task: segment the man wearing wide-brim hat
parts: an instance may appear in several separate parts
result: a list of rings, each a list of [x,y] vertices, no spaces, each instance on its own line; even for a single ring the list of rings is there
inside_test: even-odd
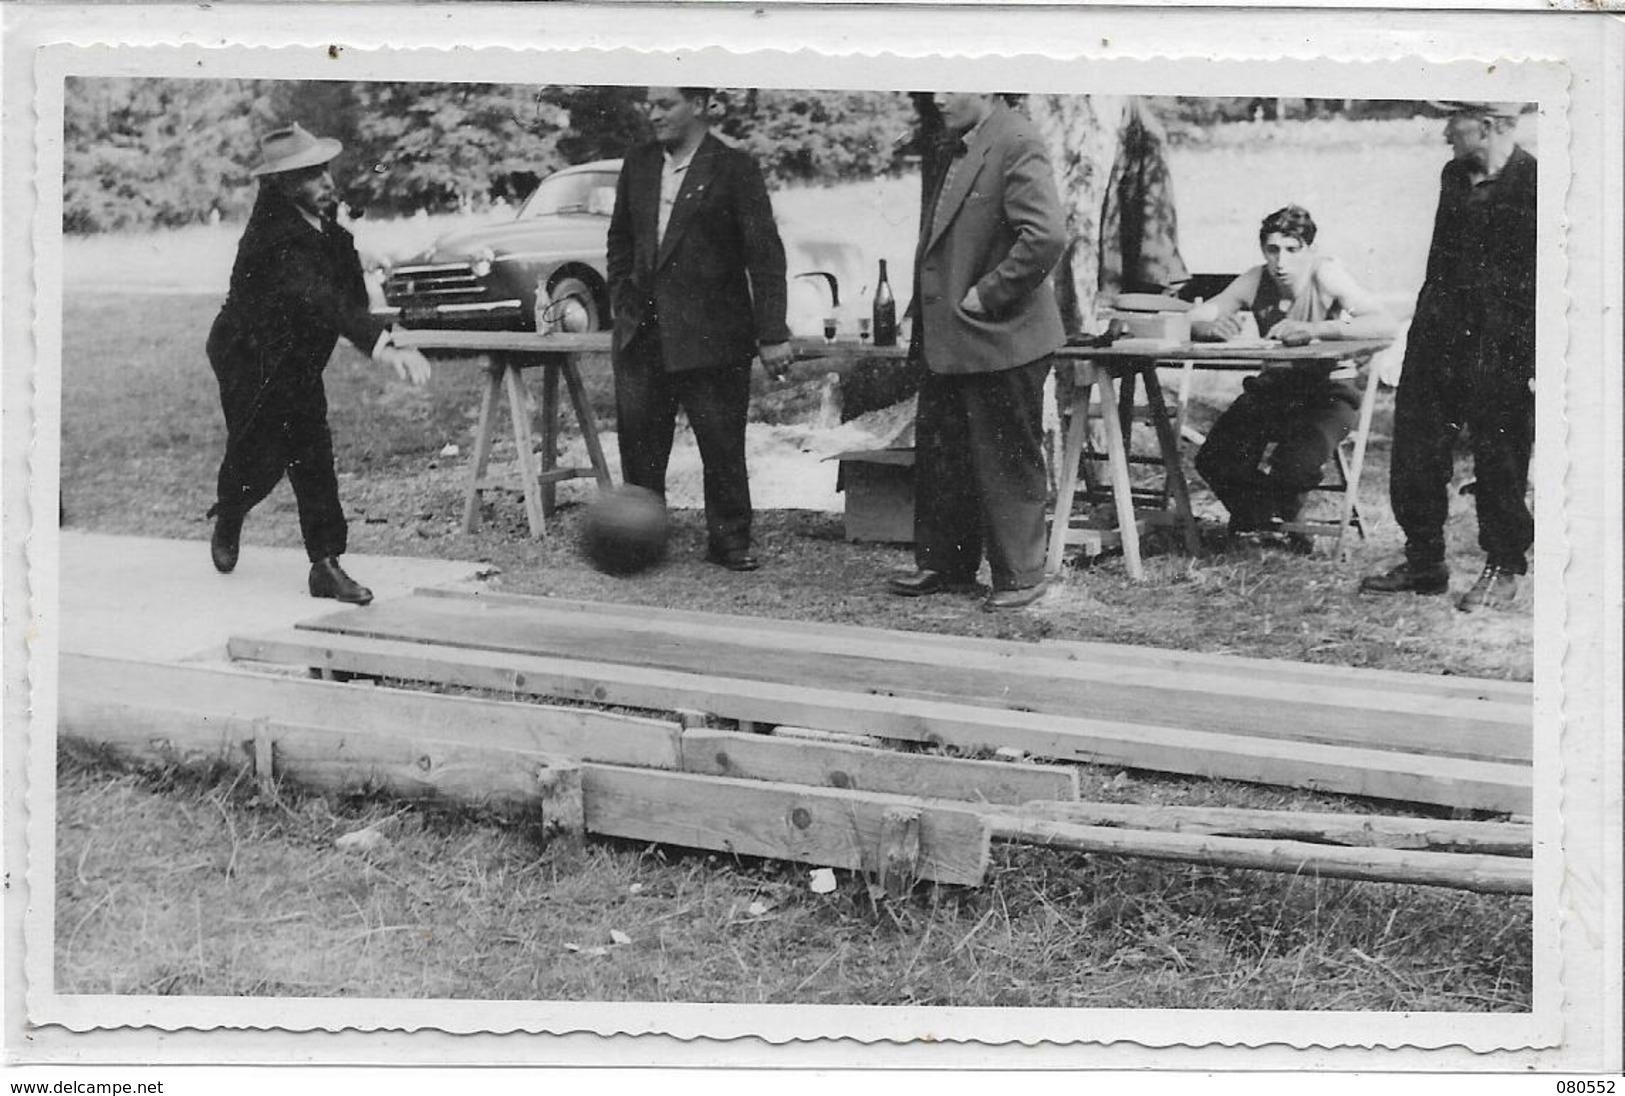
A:
[[[1517,125],[1525,106],[1514,103],[1443,101],[1432,105],[1449,115],[1444,134],[1453,154],[1441,173],[1441,191],[1424,281],[1409,334],[1396,403],[1390,479],[1390,502],[1406,537],[1406,561],[1388,572],[1363,579],[1360,589],[1372,593],[1447,594],[1449,587],[1445,534],[1456,439],[1464,427],[1470,436],[1476,481],[1474,489],[1484,569],[1457,605],[1466,612],[1512,605],[1534,541],[1534,522],[1526,500],[1529,461],[1534,439],[1535,316],[1537,250],[1536,159],[1517,143]]]
[[[296,124],[265,135],[260,160],[249,173],[259,180],[259,192],[237,252],[227,299],[210,332],[206,350],[219,384],[228,437],[218,476],[211,553],[216,570],[228,574],[236,566],[244,517],[286,474],[295,493],[304,542],[311,565],[309,588],[311,595],[365,605],[372,593],[347,575],[338,563],[347,546],[347,524],[340,505],[322,374],[340,335],[417,385],[427,380],[430,366],[419,351],[392,346],[388,327],[370,315],[363,273],[351,234],[332,220],[336,189],[327,165],[343,150],[337,140],[316,137]]]

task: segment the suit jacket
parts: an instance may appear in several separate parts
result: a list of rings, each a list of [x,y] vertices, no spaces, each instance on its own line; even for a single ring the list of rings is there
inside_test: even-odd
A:
[[[330,221],[318,232],[292,204],[270,191],[262,191],[238,247],[227,298],[211,330],[206,351],[217,372],[255,378],[259,384],[310,384],[319,379],[341,334],[369,354],[387,325],[371,315],[364,277],[351,233]]]
[[[955,374],[997,371],[1026,364],[1052,353],[1064,343],[1064,332],[1049,275],[1061,257],[1067,238],[1049,157],[1030,121],[1000,104],[970,139],[966,153],[932,211],[925,209],[915,264],[915,306],[923,327],[925,359],[933,372]],[[986,314],[972,316],[960,304],[973,285],[977,290]]]
[[[617,360],[651,317],[657,322],[666,370],[681,371],[750,363],[759,346],[787,341],[785,255],[762,176],[752,157],[706,134],[685,173],[663,238],[657,240],[663,150],[657,142],[642,145],[626,157],[617,185],[617,201],[608,231],[607,268],[614,319],[613,347]]]
[[[1189,280],[1190,275],[1179,251],[1177,215],[1165,133],[1141,96],[1131,98],[1104,199],[1099,236],[1099,293],[1102,298],[1124,292],[1164,292]]]
[[[1496,179],[1475,189],[1465,167],[1453,160],[1445,164],[1426,274],[1408,337],[1402,376],[1415,371],[1442,370],[1453,376],[1503,378],[1521,384],[1534,375],[1536,270],[1537,266],[1537,161],[1528,151],[1516,146]]]

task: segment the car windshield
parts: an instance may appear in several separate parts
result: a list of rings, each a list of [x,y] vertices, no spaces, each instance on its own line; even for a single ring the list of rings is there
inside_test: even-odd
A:
[[[555,174],[543,181],[524,204],[519,215],[520,220],[563,214],[587,214],[607,217],[613,212],[616,178],[613,173],[591,172]]]

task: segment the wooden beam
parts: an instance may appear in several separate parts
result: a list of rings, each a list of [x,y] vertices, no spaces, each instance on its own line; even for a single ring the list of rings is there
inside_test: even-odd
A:
[[[1236,837],[1288,839],[1360,847],[1462,851],[1493,855],[1530,856],[1532,851],[1533,826],[1518,823],[1447,820],[1348,813],[1334,813],[1092,802],[1034,802],[1021,805],[1018,816],[1087,825]]]
[[[883,810],[880,852],[880,884],[892,900],[901,900],[911,892],[919,878],[921,849],[920,829],[921,811],[918,807],[892,806]]]
[[[1353,849],[1302,842],[1131,830],[998,815],[990,819],[997,840],[1028,845],[1199,863],[1217,867],[1240,868],[1322,877],[1442,886],[1488,893],[1531,895],[1533,875],[1532,861],[1524,858],[1370,848]]]
[[[155,663],[63,653],[59,661],[59,730],[71,731],[88,711],[120,706],[191,713],[215,720],[269,718],[295,725],[342,727],[359,731],[618,763],[676,769],[681,761],[680,729],[676,723],[592,710],[441,695],[430,692],[372,688],[246,672],[241,669],[197,664]]]
[[[172,707],[64,698],[61,736],[94,744],[136,765],[193,767],[214,764],[250,767],[266,791],[282,783],[334,794],[382,793],[409,799],[439,799],[473,807],[530,808],[579,790],[578,766],[571,760],[531,751],[358,731],[329,726],[298,725],[267,718],[243,720]]]
[[[898,806],[918,810],[919,877],[952,884],[979,885],[983,880],[989,857],[988,826],[977,812],[963,807],[877,794],[590,764],[581,769],[587,832],[681,846],[827,866],[879,876],[885,812]]]
[[[628,603],[592,602],[482,590],[424,587],[414,590],[415,596],[488,604],[531,606],[664,623],[680,622],[776,632],[798,638],[817,636],[844,639],[858,631],[890,645],[895,650],[915,650],[935,655],[943,652],[970,651],[997,664],[1043,660],[1157,668],[1169,673],[1238,675],[1313,686],[1491,701],[1525,708],[1533,702],[1531,683],[1438,674],[1426,674],[1101,642],[1048,639],[1032,642],[911,631],[651,607]]]
[[[739,630],[712,624],[600,617],[536,606],[421,598],[333,614],[301,625],[312,630],[598,661],[625,661],[651,667],[791,683],[810,679],[846,691],[915,696],[981,707],[1179,726],[1205,731],[1497,761],[1529,762],[1534,747],[1531,710],[1489,702],[1348,688],[1305,688],[1237,674],[1184,674],[1118,665],[1007,659],[995,664],[971,651],[911,652],[854,628],[841,637]]]
[[[683,733],[683,769],[687,772],[975,802],[1018,804],[1032,800],[1077,799],[1079,777],[1073,767],[972,760],[812,740],[802,740],[696,728]]]
[[[510,692],[654,709],[692,708],[729,718],[758,720],[976,749],[1015,746],[1033,757],[1088,762],[1464,808],[1528,814],[1532,809],[1532,769],[1526,766],[1224,735],[1167,727],[974,708],[944,702],[677,672],[619,664],[434,647],[419,643],[322,634],[294,629],[255,638],[234,638],[228,646],[233,657],[302,665],[326,665],[336,669]]]

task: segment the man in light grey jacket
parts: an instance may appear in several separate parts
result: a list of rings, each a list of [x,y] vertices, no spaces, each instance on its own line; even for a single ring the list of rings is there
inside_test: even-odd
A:
[[[1064,224],[1049,157],[1033,125],[997,95],[951,93],[938,96],[954,147],[937,193],[924,203],[915,265],[914,346],[927,367],[920,392],[916,430],[916,571],[891,579],[892,592],[909,597],[973,589],[984,550],[991,568],[992,592],[985,603],[987,609],[1015,609],[1031,604],[1044,594],[1046,476],[1042,444],[1042,392],[1053,354],[1065,341],[1050,275],[1065,249]]]

